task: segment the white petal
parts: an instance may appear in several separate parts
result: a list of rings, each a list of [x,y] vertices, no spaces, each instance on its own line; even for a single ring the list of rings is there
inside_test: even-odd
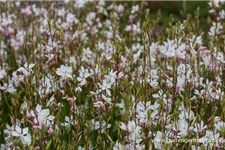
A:
[[[67,67],[67,72],[72,73],[72,67]]]
[[[106,89],[106,93],[110,96],[111,96],[111,94],[110,90]]]
[[[159,94],[153,94],[153,96],[152,94],[153,98],[159,98]]]
[[[127,131],[127,127],[122,121],[120,127],[120,128],[125,131]]]
[[[78,77],[77,79],[79,82],[83,80],[81,77]]]
[[[29,69],[31,69],[36,65],[34,64],[30,64],[29,67]]]
[[[26,68],[28,68],[28,63],[25,63],[24,66]]]
[[[38,104],[36,107],[36,111],[37,111],[39,115],[41,111],[41,106]]]
[[[28,135],[23,137],[23,139],[26,143],[26,144],[30,145],[31,143],[31,138],[30,134]],[[25,144],[25,143],[24,142],[24,144]]]
[[[49,120],[51,121],[54,120],[55,117],[53,116],[49,116],[48,119]]]
[[[16,125],[16,131],[21,134],[22,131],[20,127]]]
[[[66,66],[62,65],[59,67],[61,68],[62,72],[66,72],[67,68],[66,70]]]
[[[48,116],[50,112],[49,113],[49,109],[44,109],[41,111],[41,115],[46,116]]]
[[[110,104],[113,104],[111,102],[111,98],[109,98],[102,94],[102,98],[107,102]]]
[[[72,75],[68,73],[67,72],[66,77],[68,77],[72,79]]]
[[[57,68],[56,74],[60,76],[64,75],[63,74],[62,70],[59,68]]]
[[[14,136],[19,137],[20,135],[18,132],[14,131],[11,132],[12,136]]]
[[[65,121],[70,122],[70,120],[68,116],[65,116]]]
[[[21,67],[17,69],[17,71],[22,72],[26,71],[25,70],[25,68]]]
[[[29,129],[27,128],[29,127],[27,127],[23,129],[23,135],[27,134]]]

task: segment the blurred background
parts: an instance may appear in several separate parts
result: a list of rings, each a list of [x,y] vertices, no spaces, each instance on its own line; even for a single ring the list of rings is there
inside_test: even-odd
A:
[[[196,10],[199,9],[200,28],[204,30],[204,31],[208,31],[210,27],[211,26],[207,23],[207,19],[211,16],[210,15],[208,11],[210,10],[208,3],[210,1],[145,1],[143,7],[144,5],[144,9],[150,9],[150,16],[154,18],[156,18],[159,13],[160,13],[161,17],[160,16],[159,26],[166,27],[168,27],[168,23],[171,17],[175,18],[174,19],[174,23],[181,21],[179,22],[181,22],[186,19],[187,15],[191,15],[191,17],[195,17]],[[140,3],[138,2],[131,2],[134,3]]]
[[[121,1],[117,0],[119,1],[106,1],[106,5],[109,5],[113,3],[122,4],[125,6],[127,5],[127,8],[134,6],[134,5],[142,3],[142,8],[140,8],[145,10],[150,9],[150,17],[155,18],[160,14],[161,15],[159,23],[159,26],[168,26],[168,23],[172,15],[172,18],[173,16],[175,22],[181,21],[181,22],[186,19],[187,15],[191,15],[193,18],[195,15],[195,11],[196,13],[197,8],[200,8],[199,14],[200,18],[200,25],[204,30],[208,30],[210,26],[208,25],[207,24],[207,19],[210,15],[208,11],[209,11],[209,7],[208,2],[210,1]],[[27,5],[34,4],[39,5],[40,3],[43,8],[43,3],[47,4],[48,3],[52,3],[52,1],[48,1],[43,0],[45,1],[34,1],[36,2],[29,1],[25,1],[21,4],[25,6]],[[65,2],[61,0],[58,1],[56,0],[55,3],[60,6],[60,5]],[[71,0],[71,4],[75,1],[77,0]],[[96,0],[96,3],[100,2]],[[144,12],[146,11],[141,11]],[[144,18],[144,13],[143,16]]]

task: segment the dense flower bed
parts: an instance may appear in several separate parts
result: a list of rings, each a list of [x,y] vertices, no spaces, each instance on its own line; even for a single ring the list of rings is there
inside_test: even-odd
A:
[[[151,12],[146,8],[147,2],[125,3],[97,1],[93,2],[85,0],[78,0],[73,2],[0,2],[0,119],[0,139],[1,149],[105,149],[115,149],[170,149],[174,146],[178,149],[217,149],[225,147],[225,97],[224,93],[225,85],[225,46],[224,25],[225,14],[222,1],[213,1],[209,2],[208,24],[212,27],[205,33],[200,27],[199,7],[194,16],[187,15],[185,20],[175,23],[172,16],[166,27],[159,25],[160,12],[155,19],[150,17]]]

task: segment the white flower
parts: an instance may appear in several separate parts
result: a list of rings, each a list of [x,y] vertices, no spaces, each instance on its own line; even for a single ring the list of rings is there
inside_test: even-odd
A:
[[[224,19],[225,17],[225,11],[223,9],[220,13],[219,11],[220,18]]]
[[[78,150],[85,150],[85,148],[80,146],[79,145]]]
[[[177,50],[176,55],[180,58],[185,59],[186,50],[185,52],[186,45],[185,44],[181,44],[181,46],[180,44]]]
[[[141,33],[140,22],[136,23],[138,24],[127,25],[125,28],[125,31],[130,32],[132,32],[134,34],[140,34]]]
[[[221,120],[221,118],[217,116],[214,118],[214,123],[220,122]]]
[[[55,100],[54,95],[55,94],[53,94],[47,103],[47,106],[52,106],[53,101]]]
[[[41,129],[42,127],[42,125],[44,125],[48,127],[49,127],[51,122],[53,121],[55,117],[50,115],[49,116],[50,112],[49,109],[41,109],[41,105],[40,107],[39,103],[36,107],[36,111],[35,113],[32,109],[31,112],[26,115],[29,117],[33,117],[34,119],[33,121],[34,123],[33,127],[36,128],[37,128]]]
[[[98,92],[105,91],[106,91],[107,95],[111,96],[111,93],[109,89],[111,88],[111,83],[105,79],[104,78],[103,83],[102,85],[98,83],[97,83],[100,89],[100,91]]]
[[[74,14],[68,13],[66,17],[66,22],[70,24],[74,22],[77,23],[77,20]]]
[[[3,79],[6,75],[6,71],[4,69],[0,69],[0,79]]]
[[[21,13],[27,16],[30,16],[32,14],[31,7],[29,6],[23,9],[21,9]]]
[[[142,128],[139,126],[138,127],[133,119],[132,121],[128,121],[128,123],[126,126],[122,121],[120,127],[120,128],[125,131],[132,132],[138,131]]]
[[[88,1],[89,0],[76,0],[75,3],[75,5],[74,6],[78,8],[82,8]]]
[[[110,97],[106,97],[106,96],[102,94],[103,101],[104,99],[108,104],[112,104],[112,99]]]
[[[207,127],[207,125],[204,125],[204,121],[203,123],[202,119],[200,123],[195,123],[193,130],[195,132],[199,132],[200,133],[204,131]]]
[[[221,24],[222,23],[217,23],[213,22],[213,26],[211,26],[210,30],[211,31],[207,33],[211,36],[215,36],[219,34],[221,29],[223,28]]]
[[[157,94],[153,94],[152,97],[156,99],[158,99],[162,97],[163,95],[163,91],[161,90],[159,90]]]
[[[40,97],[45,97],[42,95],[47,94],[48,94],[56,89],[56,83],[52,83],[53,77],[51,74],[47,74],[46,76],[42,77],[41,82],[40,86],[39,84],[38,95],[39,93]]]
[[[181,113],[179,115],[179,119],[189,120],[193,120],[195,116],[194,117],[194,112],[191,110],[186,110],[183,103],[178,107],[178,109]]]
[[[115,106],[123,110],[121,111],[124,112],[125,112],[125,107],[124,100],[122,98],[121,103],[116,103]]]
[[[178,76],[177,77],[177,88],[178,88],[183,91],[183,87],[185,84],[185,76],[184,75],[180,75]]]
[[[16,89],[12,83],[6,84],[8,83],[4,83],[2,87],[0,84],[0,90],[4,90],[10,93],[14,93],[16,90]]]
[[[11,127],[8,125],[6,125],[6,129],[4,129],[4,133],[7,134],[9,134],[10,135],[13,130],[14,132],[14,126],[11,126]]]
[[[62,125],[66,127],[70,127],[70,126],[75,124],[75,120],[74,122],[71,115],[71,117],[65,116],[65,121]]]
[[[52,61],[54,60],[55,56],[54,54],[46,54],[48,55],[44,55],[49,59],[46,61],[47,64]]]
[[[18,126],[16,125],[15,129],[16,130],[11,132],[12,136],[19,137],[20,137],[21,140],[23,144],[25,144],[30,145],[31,143],[31,136],[28,132],[29,128],[28,130],[28,127],[27,127],[23,129],[22,129]]]
[[[100,129],[102,134],[103,133],[104,133],[106,129],[111,127],[111,124],[108,123],[108,125],[104,119],[101,123],[99,121],[95,121],[93,118],[91,121],[92,126],[94,130],[99,130]]]
[[[219,121],[216,121],[216,118],[215,116],[215,120],[214,123],[215,121],[214,125],[217,130],[220,131],[223,129],[225,129],[225,122],[224,122],[220,119],[221,118],[217,119]],[[217,116],[217,118],[218,118],[218,117]]]
[[[158,102],[155,102],[154,105],[149,105],[149,107],[148,105],[149,109],[156,111],[157,111],[157,110],[159,107],[160,106]]]
[[[121,122],[120,128],[125,131],[128,131],[129,133],[128,137],[127,135],[127,140],[130,141],[135,141],[135,143],[140,143],[142,140],[140,133],[141,131],[141,127],[136,124],[134,120],[130,121],[129,120],[126,126],[125,124]]]
[[[86,22],[90,25],[92,25],[93,22],[96,18],[96,13],[94,12],[89,12],[91,13],[87,14],[86,18]]]
[[[60,9],[58,9],[57,14],[58,16],[62,16],[62,18],[65,14],[66,13],[64,8]]]
[[[79,85],[82,86],[86,84],[87,83],[86,78],[87,78],[92,74],[90,74],[88,69],[85,69],[82,65],[79,71],[79,77],[76,79],[79,81]]]
[[[120,4],[117,8],[118,13],[122,13],[124,10],[124,6]]]
[[[220,136],[219,133],[218,133],[211,131],[206,131],[206,132],[205,136],[201,137],[199,140],[199,142],[204,144],[206,147],[209,143],[210,145],[209,144],[210,147],[214,145],[218,146],[218,143],[214,143],[216,139],[217,142],[218,141]]]
[[[154,147],[157,149],[162,149],[162,145],[161,140],[162,140],[164,136],[162,132],[159,131],[158,130],[154,139]]]
[[[60,68],[57,68],[56,74],[60,76],[64,79],[68,78],[72,79],[72,67],[64,66],[66,65],[61,65]]]
[[[188,122],[187,124],[186,120],[182,119],[181,118],[178,122],[179,133],[178,134],[179,136],[184,137],[188,135]]]
[[[96,101],[98,102],[94,102],[93,105],[95,107],[99,108],[105,104],[101,101]]]
[[[132,9],[131,13],[134,13],[138,11],[139,9],[139,5],[135,5],[137,6],[133,6]]]
[[[139,50],[135,55],[134,53],[133,60],[134,64],[138,59],[139,58],[142,51],[143,50]]]
[[[25,62],[24,67],[21,67],[17,69],[18,72],[22,72],[25,76],[31,75],[29,74],[34,71],[31,69],[36,65],[34,64],[29,64],[29,66],[27,62],[26,64]]]
[[[113,148],[113,150],[123,150],[124,148],[124,146],[120,144],[121,143],[117,141],[119,140],[117,140]]]
[[[217,8],[222,4],[224,3],[224,0],[210,0],[210,2],[208,3],[210,7],[216,6],[215,7]]]
[[[201,150],[201,147],[199,146],[192,145],[191,148],[193,150]]]

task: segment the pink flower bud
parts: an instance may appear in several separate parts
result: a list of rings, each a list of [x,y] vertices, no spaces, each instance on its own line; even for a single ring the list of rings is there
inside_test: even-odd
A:
[[[54,134],[54,130],[51,128],[47,131],[49,135],[50,135]]]

